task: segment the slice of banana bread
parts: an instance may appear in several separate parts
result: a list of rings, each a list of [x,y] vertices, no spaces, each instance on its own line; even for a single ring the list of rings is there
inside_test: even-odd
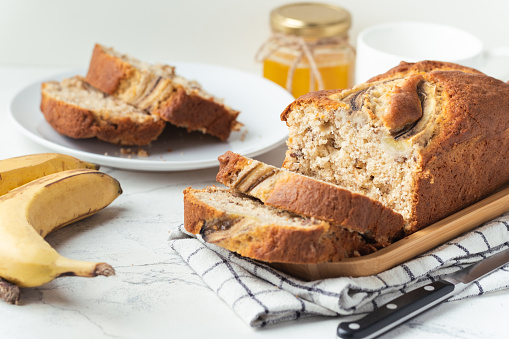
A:
[[[87,82],[104,92],[119,98],[142,109],[146,109],[153,115],[158,116],[176,126],[185,128],[189,131],[200,131],[214,136],[222,140],[227,140],[232,130],[238,130],[241,124],[236,120],[239,112],[227,106],[220,100],[203,90],[198,82],[188,80],[175,74],[175,68],[167,65],[149,64],[96,43],[93,53],[86,78]]]
[[[386,73],[348,90],[315,92],[301,97],[286,108],[281,117],[289,127],[288,148],[283,168],[332,183],[370,197],[404,216],[406,232],[412,233],[476,202],[509,181],[509,84],[487,76],[472,69],[448,63],[425,61],[413,64],[403,63]]]
[[[261,200],[264,204],[283,209],[306,216],[320,219],[337,224],[349,230],[361,233],[365,237],[384,245],[390,244],[394,240],[404,234],[404,223],[402,215],[368,197],[326,182],[283,169],[277,168],[229,151],[218,158],[220,166],[216,179],[220,183]]]
[[[101,140],[115,144],[143,146],[148,144],[159,136],[167,123],[161,119],[94,88],[85,82],[83,78],[77,76],[58,82],[54,81],[42,83],[41,88],[42,98],[40,108],[48,123],[60,134],[73,138],[79,139],[96,137]]]
[[[190,188],[184,189],[184,225],[187,231],[196,234],[200,234],[206,242],[215,244],[246,257],[269,262],[294,263],[315,263],[337,261],[345,258],[367,254],[377,250],[374,246],[367,243],[357,232],[353,232],[327,222],[302,216],[280,209],[267,206],[256,199],[234,190],[214,187],[208,187],[201,190]]]

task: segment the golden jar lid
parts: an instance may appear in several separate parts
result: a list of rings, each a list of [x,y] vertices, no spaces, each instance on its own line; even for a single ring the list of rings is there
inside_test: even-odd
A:
[[[340,7],[332,5],[320,3],[306,3],[304,2],[285,5],[277,8],[272,11],[270,15],[271,28],[276,32],[312,38],[317,38],[346,35],[351,25],[351,16],[348,11]]]

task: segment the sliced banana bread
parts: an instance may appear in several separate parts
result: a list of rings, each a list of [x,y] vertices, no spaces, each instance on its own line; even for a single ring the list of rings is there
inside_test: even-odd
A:
[[[153,115],[158,116],[176,126],[186,128],[190,131],[200,131],[214,136],[222,140],[227,140],[232,130],[238,130],[241,124],[236,120],[239,112],[227,106],[220,100],[203,90],[198,82],[188,80],[176,74],[174,67],[157,64],[149,64],[96,43],[85,80],[95,87],[142,109],[147,109]]]
[[[332,184],[283,169],[277,168],[229,151],[218,158],[220,166],[216,179],[220,183],[261,200],[266,205],[280,208],[309,217],[313,217],[337,224],[349,230],[359,232],[364,236],[385,245],[404,234],[404,223],[402,215],[384,206],[379,202],[360,194],[354,193],[348,190]]]
[[[53,81],[42,83],[41,88],[42,97],[40,108],[48,123],[60,134],[73,138],[79,139],[96,137],[101,140],[120,145],[135,145],[139,146],[146,145],[157,138],[163,130],[166,123],[161,119],[94,88],[85,82],[83,78],[77,76],[58,82]]]
[[[412,64],[404,63],[366,83],[344,91],[321,91],[302,96],[286,108],[280,117],[289,127],[288,148],[283,168],[335,184],[378,201],[404,216],[406,232],[411,233],[443,218],[479,200],[509,181],[509,84],[487,76],[472,69],[448,63],[426,61]]]
[[[367,254],[377,249],[373,246],[367,243],[357,232],[353,232],[327,222],[302,216],[280,209],[267,206],[254,198],[234,190],[214,187],[208,187],[201,190],[187,188],[184,192],[184,225],[186,230],[194,234],[200,234],[206,242],[215,244],[246,257],[269,262],[296,263],[315,263],[337,261],[345,258]]]

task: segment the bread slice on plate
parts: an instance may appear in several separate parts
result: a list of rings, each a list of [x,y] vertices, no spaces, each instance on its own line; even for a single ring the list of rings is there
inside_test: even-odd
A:
[[[226,105],[219,99],[208,93],[195,81],[188,80],[176,74],[174,67],[167,65],[146,63],[127,55],[122,54],[111,48],[96,44],[93,53],[86,78],[88,83],[104,92],[119,98],[141,109],[147,110],[152,114],[176,126],[185,128],[189,131],[200,131],[214,136],[222,140],[228,139],[232,130],[238,130],[242,124],[236,120],[239,112]]]
[[[41,89],[42,98],[40,108],[47,121],[58,133],[75,139],[96,138],[113,144],[141,146],[148,144],[159,136],[166,125],[165,121],[144,111],[106,94],[90,86],[82,77],[77,76],[60,81],[42,82]]]
[[[184,192],[184,225],[186,230],[194,234],[200,234],[206,242],[211,243],[250,258],[268,262],[293,263],[316,263],[334,261],[338,261],[345,258],[363,255],[375,251],[375,247],[367,243],[357,232],[353,232],[336,225],[316,219],[302,216],[280,209],[267,206],[254,198],[234,190],[211,186],[200,190],[191,188],[187,188]]]
[[[229,151],[219,157],[220,167],[216,179],[220,183],[261,200],[266,205],[280,208],[303,215],[320,219],[337,224],[352,231],[359,232],[364,236],[382,244],[388,244],[403,234],[404,222],[402,215],[366,196],[352,192],[348,190],[332,184],[283,169],[278,168]]]

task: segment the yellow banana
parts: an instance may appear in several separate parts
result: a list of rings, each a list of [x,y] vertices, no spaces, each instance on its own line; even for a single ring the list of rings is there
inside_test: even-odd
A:
[[[106,207],[122,193],[121,187],[117,180],[106,174],[95,170],[87,169],[76,169],[56,173],[45,176],[13,190],[0,197],[0,277],[20,287],[32,287],[42,285],[62,275],[73,275],[87,277],[115,274],[113,268],[105,263],[97,263],[74,260],[61,256],[44,240],[44,236],[54,230],[91,215]]]
[[[85,162],[71,156],[57,153],[41,153],[22,156],[0,160],[0,196],[13,189],[36,179],[50,174],[72,169],[86,168],[98,170],[99,166],[91,163]]]

